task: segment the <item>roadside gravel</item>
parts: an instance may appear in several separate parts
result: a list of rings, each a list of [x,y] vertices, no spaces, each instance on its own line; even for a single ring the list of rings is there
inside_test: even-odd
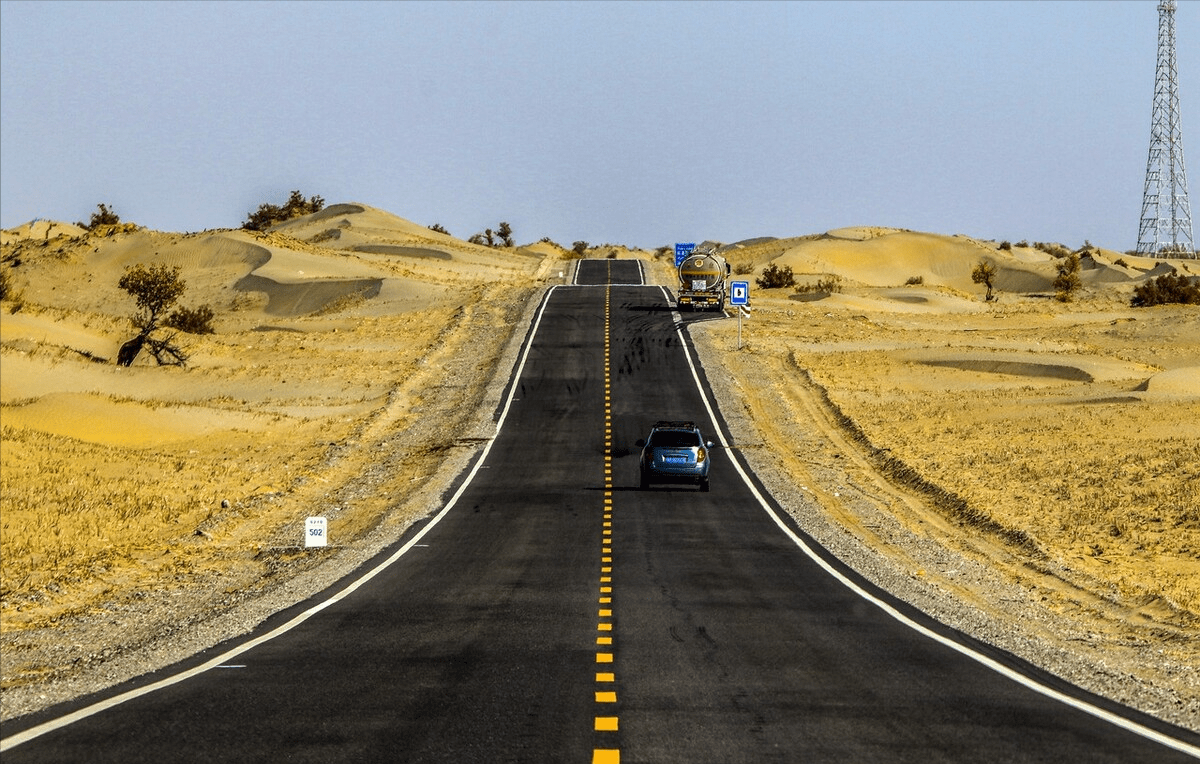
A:
[[[926,515],[913,521],[891,512],[876,486],[887,480],[877,473],[864,475],[863,459],[855,463],[846,440],[831,438],[830,427],[806,418],[784,415],[779,398],[766,391],[767,401],[756,408],[732,370],[728,350],[702,323],[690,332],[699,357],[733,439],[732,445],[745,459],[772,497],[792,516],[802,530],[870,582],[947,625],[1019,657],[1078,686],[1184,728],[1200,732],[1200,668],[1185,659],[1194,652],[1175,629],[1136,629],[1124,622],[1125,608],[1091,592],[1079,591],[1054,575],[1053,566],[1022,557],[1019,550],[1003,548],[965,528],[955,536],[933,531],[945,521],[913,494],[903,498]],[[803,484],[785,458],[787,447],[800,449],[812,487]],[[786,444],[768,442],[755,422],[766,417],[786,432]],[[1069,612],[1054,608],[1070,599]],[[905,490],[891,485],[890,491],[900,495]]]
[[[351,460],[360,467],[356,477],[340,488],[336,503],[343,509],[378,493],[381,486],[412,473],[413,452],[435,455],[440,461],[430,478],[408,492],[397,493],[386,519],[356,541],[312,550],[297,549],[288,539],[298,537],[295,528],[280,529],[265,553],[272,556],[269,576],[248,588],[227,592],[218,580],[130,594],[40,628],[5,635],[0,644],[7,661],[68,668],[45,672],[45,677],[0,691],[0,721],[23,716],[115,685],[206,651],[218,655],[221,643],[252,631],[270,616],[327,589],[397,542],[412,524],[441,510],[455,485],[495,433],[495,415],[544,288],[509,292],[508,304],[497,306],[445,339],[437,370],[446,383],[425,387],[417,412],[400,425],[371,428],[371,436],[341,445],[336,456],[339,465]],[[497,362],[482,373],[477,362],[489,346],[495,348]]]
[[[1112,653],[1095,635],[1105,628],[1103,613],[1066,615],[1051,610],[1030,594],[1033,588],[1018,558],[1005,568],[971,550],[971,545],[938,544],[882,509],[870,486],[829,448],[812,449],[808,474],[841,503],[836,509],[817,499],[764,439],[737,383],[707,331],[701,326],[692,332],[698,354],[735,444],[770,493],[809,535],[871,582],[952,627],[1019,656],[1075,684],[1181,726],[1200,731],[1200,677],[1195,666],[1177,665],[1157,652],[1152,639],[1134,649]],[[511,308],[520,314],[488,379],[484,379],[466,356],[447,360],[445,373],[458,384],[433,389],[422,403],[422,414],[400,430],[382,433],[356,446],[364,466],[363,475],[345,488],[347,501],[369,492],[390,473],[400,469],[405,449],[376,449],[382,438],[410,447],[451,442],[433,478],[395,505],[394,520],[382,523],[358,542],[291,559],[281,559],[269,580],[254,588],[213,597],[210,591],[194,589],[167,590],[112,603],[105,613],[74,617],[53,627],[65,639],[26,639],[22,659],[58,664],[63,650],[75,653],[74,670],[3,691],[1,719],[12,719],[106,688],[204,651],[217,655],[217,645],[254,629],[268,617],[327,588],[397,541],[412,523],[437,511],[494,430],[495,415],[543,289]],[[814,436],[797,421],[797,442]],[[854,529],[836,518],[848,513],[858,519]],[[870,527],[870,541],[854,530]],[[1152,672],[1145,672],[1146,662],[1156,663]]]

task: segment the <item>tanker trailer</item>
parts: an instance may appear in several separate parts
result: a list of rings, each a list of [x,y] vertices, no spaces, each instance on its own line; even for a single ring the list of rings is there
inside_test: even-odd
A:
[[[730,266],[724,258],[713,252],[692,252],[678,266],[679,285],[677,303],[679,310],[689,306],[692,310],[723,310],[726,297],[727,278],[730,273]]]

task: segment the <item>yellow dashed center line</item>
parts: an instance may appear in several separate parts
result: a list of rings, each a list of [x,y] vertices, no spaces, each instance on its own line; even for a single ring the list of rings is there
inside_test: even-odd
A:
[[[613,504],[612,427],[610,357],[611,286],[605,290],[604,323],[604,493],[602,511],[599,587],[597,635],[595,641],[597,647],[613,648],[615,637],[612,604],[614,591],[612,562]],[[618,716],[614,715],[617,693],[615,689],[616,675],[614,671],[597,671],[594,678],[598,686],[593,693],[598,712],[594,717],[594,731],[598,733],[618,732]],[[615,740],[608,740],[602,735],[596,738],[597,745],[593,751],[593,764],[620,764],[620,750],[615,745]],[[614,653],[596,651],[596,664],[614,664]],[[611,284],[611,261],[608,267]]]

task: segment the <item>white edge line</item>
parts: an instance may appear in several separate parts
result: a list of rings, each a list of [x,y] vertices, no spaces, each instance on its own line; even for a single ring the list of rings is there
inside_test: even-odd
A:
[[[291,630],[322,610],[348,596],[388,567],[413,547],[448,513],[471,483],[495,441],[494,437],[489,441],[469,474],[443,509],[408,542],[383,562],[332,597],[305,611],[279,627],[189,670],[97,703],[0,740],[0,753],[35,738],[136,698],[183,681],[226,663],[244,653]],[[941,635],[912,620],[885,602],[867,592],[831,566],[791,530],[773,510],[747,476],[737,459],[729,458],[731,463],[755,498],[776,524],[805,554],[836,580],[904,625],[1034,691],[1173,749],[1200,759],[1200,749],[1040,683],[986,656]],[[550,296],[559,287],[555,285],[547,291],[513,378],[513,383],[496,426],[497,435],[510,409],[517,386]],[[676,327],[692,376],[722,447],[728,449],[728,444],[699,378],[680,325]]]
[[[1036,692],[1175,750],[1200,759],[1200,747],[1194,746],[1043,684],[985,655],[935,632],[911,619],[886,602],[868,592],[834,568],[796,535],[770,506],[743,470],[739,461],[731,456],[728,460],[734,467],[759,504],[786,535],[810,558],[829,574],[860,597],[875,605],[902,624],[935,641]],[[676,330],[682,344],[687,362],[721,446],[728,450],[729,446],[702,385],[681,326],[677,326]]]
[[[38,737],[124,703],[186,680],[212,669],[231,662],[240,655],[293,629],[314,615],[350,595],[391,565],[416,545],[454,506],[469,486],[485,461],[510,409],[521,376],[551,294],[559,285],[549,287],[543,298],[525,348],[512,377],[512,385],[496,425],[495,433],[486,445],[466,478],[443,508],[411,539],[385,560],[331,597],[308,609],[267,633],[223,653],[191,669],[93,704],[0,740],[0,752],[6,751]]]

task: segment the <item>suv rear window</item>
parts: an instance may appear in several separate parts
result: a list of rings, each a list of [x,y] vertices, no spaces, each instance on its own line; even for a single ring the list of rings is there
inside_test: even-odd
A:
[[[648,445],[657,448],[690,448],[700,446],[700,441],[699,437],[695,432],[681,431],[659,430],[652,433]]]

